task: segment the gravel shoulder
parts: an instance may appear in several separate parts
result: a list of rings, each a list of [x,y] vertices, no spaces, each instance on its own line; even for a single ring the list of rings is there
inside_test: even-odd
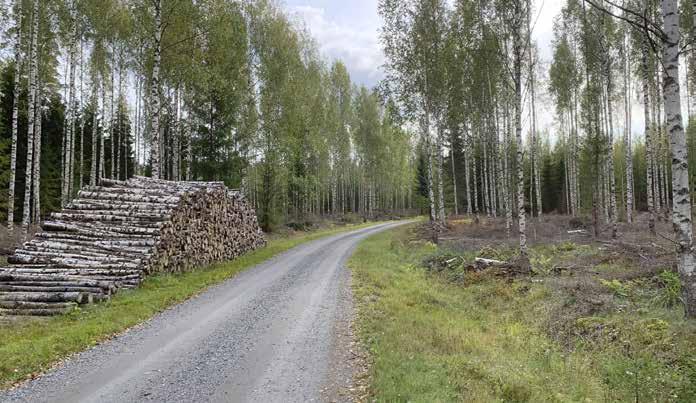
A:
[[[347,401],[345,390],[351,388],[354,365],[343,365],[351,353],[352,298],[350,294],[350,272],[345,269],[345,262],[359,241],[372,234],[402,224],[390,223],[326,238],[299,246],[248,270],[192,299],[167,310],[145,323],[107,342],[81,353],[40,377],[12,390],[0,392],[0,401],[63,402],[136,402],[147,401],[188,402],[192,401],[269,402]]]

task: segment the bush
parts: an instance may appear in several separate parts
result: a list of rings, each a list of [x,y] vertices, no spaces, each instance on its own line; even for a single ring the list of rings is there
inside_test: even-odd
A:
[[[657,300],[660,305],[667,307],[672,307],[681,302],[681,282],[677,273],[670,271],[664,271],[657,276],[658,281],[662,288],[658,295]]]

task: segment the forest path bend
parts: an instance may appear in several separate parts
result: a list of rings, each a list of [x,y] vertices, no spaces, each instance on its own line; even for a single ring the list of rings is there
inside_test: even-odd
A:
[[[367,236],[406,223],[396,221],[325,238],[298,246],[211,288],[199,296],[165,311],[144,324],[94,348],[78,354],[59,367],[13,390],[0,392],[0,401],[65,402],[138,402],[143,401],[192,402],[296,402],[319,401],[330,368],[336,321],[347,320],[345,297],[349,297],[350,272],[343,267],[356,245]]]

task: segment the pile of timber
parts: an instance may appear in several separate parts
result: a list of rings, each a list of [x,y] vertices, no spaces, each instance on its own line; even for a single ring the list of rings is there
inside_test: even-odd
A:
[[[54,213],[42,225],[42,230],[9,257],[10,266],[0,268],[0,315],[54,315],[67,312],[78,305],[107,300],[120,288],[137,288],[146,274],[158,272],[182,272],[213,263],[229,260],[265,244],[265,239],[258,225],[255,213],[239,191],[228,190],[222,182],[175,182],[136,177],[126,181],[102,180],[101,186],[87,187],[80,191],[77,198],[59,213]]]

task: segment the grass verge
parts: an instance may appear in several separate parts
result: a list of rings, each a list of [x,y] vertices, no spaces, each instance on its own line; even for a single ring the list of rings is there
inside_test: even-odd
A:
[[[307,233],[297,233],[279,238],[271,237],[267,246],[229,262],[193,272],[174,275],[161,274],[148,277],[139,289],[122,291],[106,303],[87,306],[66,315],[46,319],[11,322],[0,326],[0,388],[7,388],[16,383],[39,374],[70,355],[102,342],[119,333],[150,318],[157,313],[197,294],[209,287],[232,277],[236,274],[300,244],[330,235],[371,226],[377,223],[340,226]]]
[[[624,296],[618,296],[616,310],[571,320],[567,326],[574,328],[562,337],[550,324],[557,308],[576,304],[570,296],[553,290],[551,277],[507,278],[488,273],[466,273],[454,280],[448,276],[430,272],[423,267],[424,260],[443,251],[431,243],[416,239],[413,233],[414,226],[406,226],[378,234],[361,243],[348,264],[353,271],[354,291],[358,307],[358,327],[360,337],[372,355],[371,392],[375,400],[381,402],[445,402],[456,401],[479,402],[566,402],[629,401],[696,402],[696,324],[677,315],[678,308],[667,310],[658,306],[645,304],[634,310],[627,305]]]

